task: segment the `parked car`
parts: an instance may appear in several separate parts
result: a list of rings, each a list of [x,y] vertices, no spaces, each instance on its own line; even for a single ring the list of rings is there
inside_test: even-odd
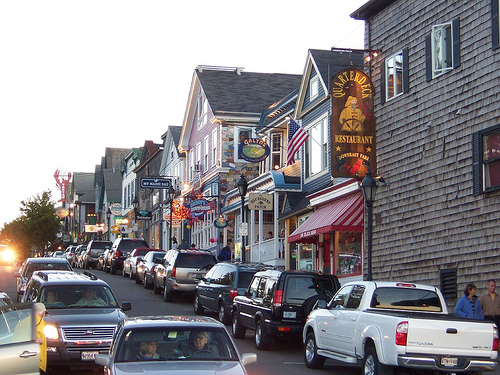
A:
[[[40,344],[36,342],[35,317],[34,304],[12,305],[0,305],[0,336],[1,343],[0,347],[1,373],[5,374],[28,375],[39,374],[40,356]]]
[[[123,270],[123,261],[127,258],[131,251],[137,248],[149,248],[148,244],[145,240],[130,238],[124,238],[120,237],[115,240],[112,245],[111,250],[108,254],[108,258],[106,264],[106,270],[113,274]]]
[[[105,248],[111,248],[113,242],[109,241],[103,241],[91,240],[88,244],[86,250],[85,248],[84,253],[82,256],[82,268],[87,269],[91,268],[96,268],[99,255],[104,252]]]
[[[64,271],[35,271],[32,276],[27,286],[22,302],[40,302],[45,304],[48,312],[44,319],[46,323],[45,332],[48,348],[47,352],[48,368],[54,368],[64,366],[87,367],[94,364],[95,355],[99,353],[107,353],[117,326],[126,316],[124,312],[131,309],[131,302],[124,302],[120,305],[107,283],[99,279],[93,274],[87,271],[80,273]]]
[[[145,255],[143,259],[137,262],[136,272],[136,276],[135,280],[138,284],[142,283],[145,289],[149,289],[153,284],[153,280],[155,272],[156,265],[160,263],[163,259],[166,252],[163,250],[153,250],[155,251],[150,251]]]
[[[74,256],[75,253],[74,253],[77,247],[77,245],[69,245],[64,253],[64,258],[68,260],[69,263],[72,264],[72,260]]]
[[[63,258],[64,256],[64,251],[55,251],[54,253],[53,251],[52,257],[57,258]]]
[[[52,258],[41,257],[37,258],[27,258],[21,266],[19,271],[14,274],[16,278],[17,290],[17,302],[19,302],[25,291],[27,282],[31,276],[34,271],[43,270],[62,270],[73,271],[73,269],[66,259],[60,258]]]
[[[163,298],[165,302],[170,302],[174,293],[194,293],[198,280],[196,276],[204,277],[208,271],[217,261],[215,257],[211,252],[202,250],[181,250],[177,249],[168,251],[165,255],[162,263],[158,264],[155,270],[154,287],[154,292],[158,294],[163,291]]]
[[[83,268],[83,257],[85,253],[87,246],[88,245],[82,244],[80,245],[79,245],[75,251],[75,268]]]
[[[143,259],[144,256],[150,251],[155,249],[149,248],[137,248],[132,250],[128,256],[123,263],[123,269],[122,274],[124,278],[128,276],[131,280],[136,278],[136,272],[137,262]]]
[[[494,370],[497,366],[498,330],[493,322],[455,317],[448,313],[446,302],[438,288],[428,285],[398,282],[358,281],[344,284],[329,303],[317,302],[322,307],[311,312],[303,330],[304,350],[304,361],[308,368],[322,368],[326,358],[330,358],[343,362],[353,364],[362,363],[362,374],[393,373],[409,373],[413,370],[431,373],[471,373]]]
[[[243,338],[247,329],[254,330],[255,347],[260,350],[267,349],[278,338],[301,339],[302,331],[308,315],[318,300],[330,301],[336,291],[340,288],[340,284],[336,276],[312,271],[296,271],[264,270],[255,274],[245,294],[234,297],[232,309],[232,333],[234,338]]]
[[[143,317],[129,318],[120,325],[112,343],[112,347],[108,355],[96,355],[95,362],[104,367],[105,373],[111,375],[125,374],[132,375],[160,373],[165,374],[196,374],[200,375],[213,374],[243,375],[247,373],[245,366],[258,360],[256,354],[252,353],[240,355],[235,345],[224,326],[215,320],[207,317],[169,316],[161,317]],[[141,358],[140,351],[141,343],[152,343],[156,343],[156,356],[152,359]],[[208,340],[203,350],[190,350],[189,341],[200,335]]]
[[[264,269],[274,267],[259,263],[230,263],[222,262],[214,265],[204,277],[200,277],[200,282],[196,285],[193,308],[196,314],[203,314],[205,309],[209,309],[218,312],[218,318],[224,324],[229,323],[231,309],[234,297],[243,294],[247,289],[255,273]]]
[[[96,269],[104,271],[106,268],[105,269],[106,262],[108,255],[111,250],[112,249],[105,249],[103,253],[100,254],[97,260],[97,262]]]

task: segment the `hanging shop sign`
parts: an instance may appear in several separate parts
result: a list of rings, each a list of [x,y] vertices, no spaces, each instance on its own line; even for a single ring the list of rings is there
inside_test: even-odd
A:
[[[355,69],[346,69],[334,75],[330,84],[332,99],[332,112],[330,121],[331,131],[332,157],[331,161],[333,177],[364,177],[369,167],[373,175],[376,175],[376,162],[375,123],[373,113],[373,101],[374,89],[370,77],[362,71]]]
[[[243,159],[252,163],[256,163],[260,162],[264,160],[268,157],[270,153],[270,149],[267,143],[264,139],[254,138],[249,138],[240,143],[238,149],[238,158]]]
[[[141,178],[140,180],[140,184],[141,188],[163,189],[169,189],[172,185],[172,180],[169,178],[153,177],[155,178]]]
[[[218,217],[214,222],[214,226],[217,228],[222,229],[227,227],[229,223],[229,222],[227,219],[223,217]]]
[[[121,203],[114,203],[109,206],[109,207],[111,214],[115,215],[113,216],[121,215],[122,213],[122,207]]]
[[[253,210],[273,210],[273,195],[269,194],[253,193],[249,193],[248,208],[248,209]]]
[[[214,206],[213,202],[210,202],[204,199],[196,199],[189,203],[186,203],[187,207],[188,207],[188,211],[191,217],[198,217],[203,216],[212,209],[214,208]]]
[[[69,211],[65,209],[61,208],[56,211],[56,215],[60,218],[64,218],[68,216],[69,215]]]
[[[152,212],[147,210],[139,210],[138,212],[137,210],[136,220],[152,220]]]

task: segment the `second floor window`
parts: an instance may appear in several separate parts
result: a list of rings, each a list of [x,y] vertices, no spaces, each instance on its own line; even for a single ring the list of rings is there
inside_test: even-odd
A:
[[[245,140],[248,139],[253,138],[253,132],[252,128],[240,127],[235,127],[234,130],[234,148],[235,152],[234,157],[235,162],[247,162],[243,159],[239,159],[238,156],[239,144]]]
[[[281,168],[283,164],[282,161],[282,134],[280,133],[274,133],[276,134],[272,134],[271,141],[271,168],[275,170],[277,170]]]
[[[306,155],[305,170],[306,177],[310,177],[319,173],[327,167],[328,163],[328,126],[327,115],[316,122],[307,130],[310,135],[306,142],[305,155]]]
[[[204,171],[208,170],[209,166],[209,160],[208,162],[209,152],[209,138],[207,135],[204,139],[203,161],[203,169]]]
[[[426,36],[426,80],[429,81],[442,75],[460,66],[460,19],[456,19],[451,22],[435,25],[432,28],[431,35]]]
[[[491,128],[473,134],[473,180],[474,193],[475,195],[486,192],[500,189],[500,124]]]
[[[217,133],[217,129],[213,129],[212,132],[212,150],[211,154],[212,162],[212,166],[215,166],[217,162],[218,159],[217,154],[217,150],[218,140]]]
[[[310,82],[310,102],[318,96],[319,86],[319,81],[317,76],[313,78],[312,78]]]
[[[197,107],[198,123],[198,128],[201,128],[206,124],[208,116],[208,103],[206,97],[203,92],[201,90],[198,99]]]
[[[397,96],[403,93],[403,55],[402,51],[385,60],[386,62],[386,96],[387,100]]]

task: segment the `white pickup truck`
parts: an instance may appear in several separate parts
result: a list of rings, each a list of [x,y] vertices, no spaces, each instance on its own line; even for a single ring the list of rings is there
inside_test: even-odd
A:
[[[364,375],[390,374],[396,368],[414,369],[453,373],[491,371],[496,368],[498,341],[498,331],[494,323],[480,320],[469,320],[449,315],[443,296],[437,288],[419,284],[387,282],[361,281],[347,283],[339,290],[328,304],[319,302],[317,308],[312,311],[307,320],[303,332],[305,365],[310,368],[322,368],[326,358],[354,364],[362,360]]]

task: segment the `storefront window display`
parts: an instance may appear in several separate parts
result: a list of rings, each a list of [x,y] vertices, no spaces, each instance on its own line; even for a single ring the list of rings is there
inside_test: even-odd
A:
[[[337,268],[336,275],[360,275],[362,272],[362,263],[361,250],[362,232],[339,232],[338,252],[338,256],[336,260]]]
[[[301,270],[310,270],[314,269],[313,264],[313,260],[312,256],[313,252],[313,244],[309,244],[303,243],[298,245],[299,259],[299,265],[298,269]]]

